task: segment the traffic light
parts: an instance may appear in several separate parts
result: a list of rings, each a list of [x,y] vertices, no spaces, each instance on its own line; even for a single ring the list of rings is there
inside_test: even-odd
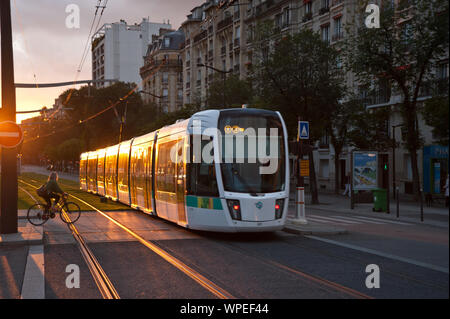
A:
[[[386,162],[384,165],[384,170],[387,171],[388,169],[388,165]]]

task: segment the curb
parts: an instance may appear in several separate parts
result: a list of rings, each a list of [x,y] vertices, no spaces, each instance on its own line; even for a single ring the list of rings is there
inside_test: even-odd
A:
[[[336,235],[349,234],[348,230],[344,229],[337,228],[319,229],[308,229],[308,226],[298,226],[294,225],[290,224],[292,225],[286,225],[283,229],[284,232],[293,234],[304,235],[313,235],[317,236],[332,235]]]

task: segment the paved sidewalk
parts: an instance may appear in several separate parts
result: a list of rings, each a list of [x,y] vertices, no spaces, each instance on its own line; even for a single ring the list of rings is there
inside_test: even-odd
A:
[[[343,214],[357,214],[399,220],[417,223],[421,223],[420,218],[420,204],[415,202],[402,200],[399,206],[399,218],[397,219],[396,215],[397,213],[396,202],[391,197],[390,206],[390,214],[382,212],[372,212],[373,204],[355,204],[355,208],[351,210],[350,203],[350,198],[333,194],[327,194],[319,193],[319,205],[311,205],[311,195],[306,193],[306,218],[308,215],[308,211],[321,211],[338,213]],[[424,214],[424,224],[440,227],[449,227],[449,209],[444,207],[428,207],[424,204],[423,210]],[[290,210],[291,216],[295,216],[295,205],[291,193]]]
[[[0,234],[0,247],[12,246],[21,245],[36,245],[43,244],[43,228],[41,227],[34,226],[24,219],[19,219],[18,224],[18,233],[12,234]]]
[[[305,235],[324,236],[344,234],[349,232],[345,229],[333,226],[324,225],[309,221],[307,224],[302,224],[295,221],[297,220],[288,217],[285,228],[282,231],[293,234]]]

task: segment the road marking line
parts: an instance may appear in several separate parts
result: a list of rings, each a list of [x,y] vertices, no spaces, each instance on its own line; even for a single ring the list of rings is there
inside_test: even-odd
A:
[[[394,221],[387,219],[386,220],[375,218],[360,216],[355,216],[352,218],[364,219],[378,221],[388,223],[403,225],[410,226],[413,224],[406,223],[395,221]]]
[[[45,279],[44,250],[44,245],[37,245],[35,246],[30,246],[28,254],[24,277],[22,286],[21,295],[21,299],[45,299]]]
[[[318,218],[322,218],[322,219],[334,221],[343,223],[356,224],[361,224],[361,221],[349,221],[335,218],[320,216],[316,215],[312,215],[313,217]]]
[[[407,258],[397,256],[379,251],[350,244],[343,243],[328,239],[326,239],[314,236],[305,235],[305,237],[316,240],[331,244],[363,252],[368,253],[382,257],[391,259],[418,266],[440,272],[444,273],[449,274],[448,268],[443,267],[430,264],[422,262]]]
[[[335,224],[342,225],[349,225],[342,222],[337,222],[325,220],[319,219],[320,218],[310,217],[308,215],[307,220],[315,221],[316,222],[328,224],[332,224],[337,225]]]

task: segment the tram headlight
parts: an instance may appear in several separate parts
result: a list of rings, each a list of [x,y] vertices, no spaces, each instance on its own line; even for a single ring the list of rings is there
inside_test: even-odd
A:
[[[233,220],[241,220],[241,211],[240,204],[239,200],[227,200],[227,204],[229,209],[230,214]]]
[[[285,200],[283,199],[278,199],[277,201],[276,199],[275,210],[275,218],[277,219],[281,219],[282,217],[284,205]]]

